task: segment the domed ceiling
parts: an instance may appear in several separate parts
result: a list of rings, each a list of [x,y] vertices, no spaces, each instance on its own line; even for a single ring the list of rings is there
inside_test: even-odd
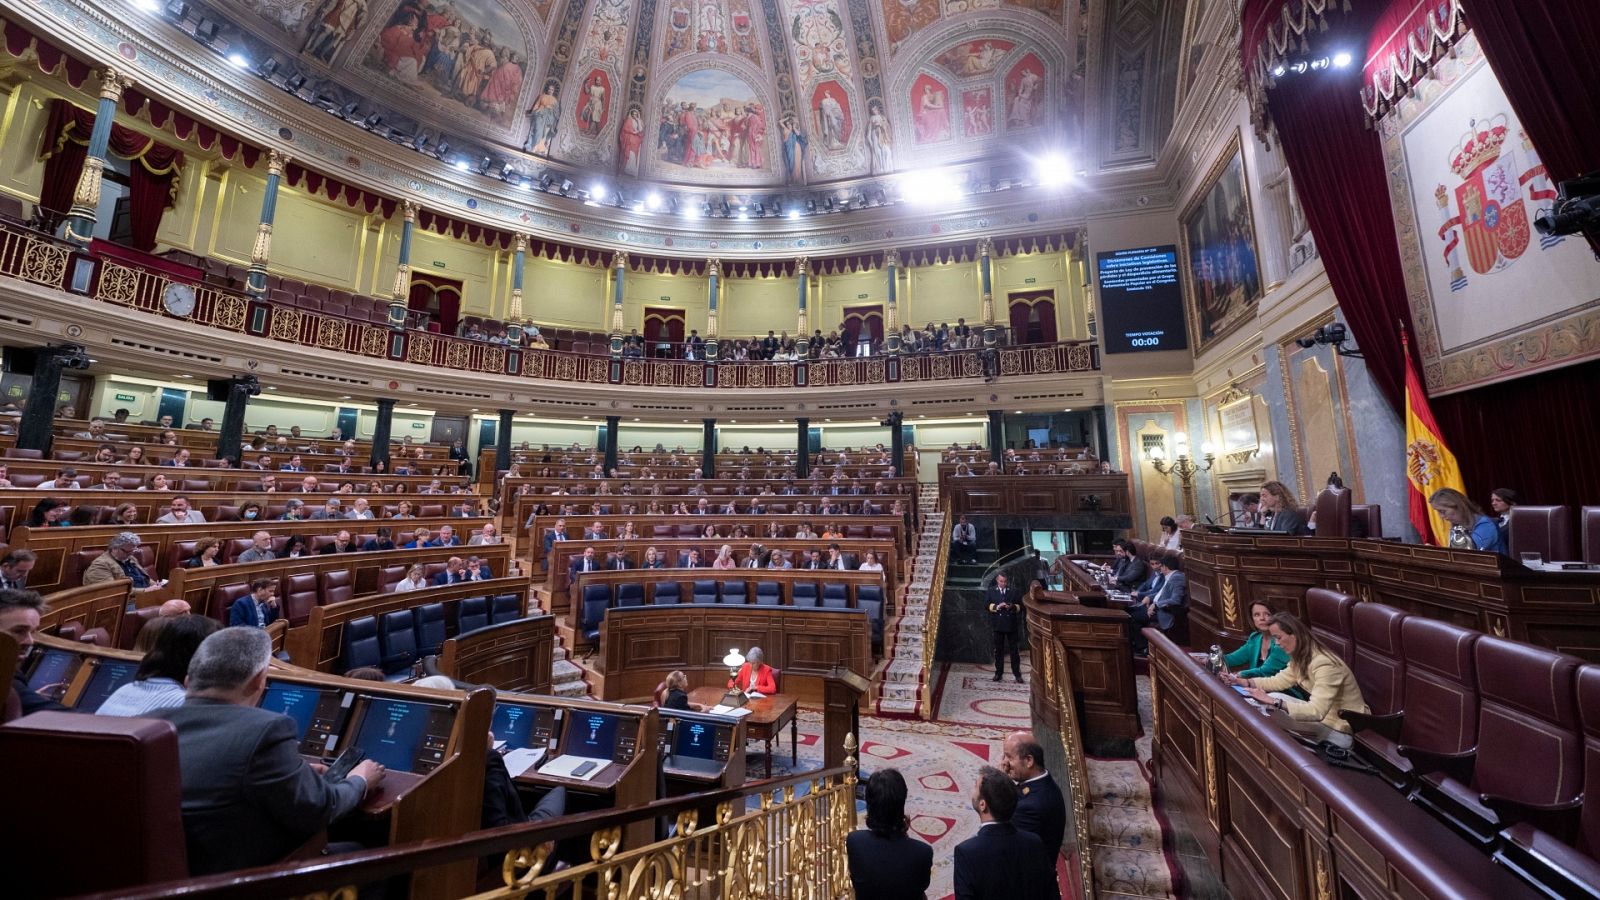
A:
[[[1002,152],[1074,148],[1081,140],[1089,0],[222,0],[251,40],[266,43],[325,88],[390,111],[389,122],[409,116],[412,126],[488,144],[532,171],[543,157],[585,170],[677,184],[732,187],[813,184],[988,157]]]

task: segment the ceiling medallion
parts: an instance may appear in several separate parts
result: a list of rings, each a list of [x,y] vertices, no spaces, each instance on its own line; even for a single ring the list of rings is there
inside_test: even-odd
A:
[[[117,49],[118,54],[126,60],[133,61],[137,59],[138,55],[138,50],[132,43],[124,41],[118,44]]]

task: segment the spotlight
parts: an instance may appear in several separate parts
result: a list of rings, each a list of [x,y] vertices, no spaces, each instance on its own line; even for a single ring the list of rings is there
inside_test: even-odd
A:
[[[899,184],[903,198],[916,204],[928,206],[952,202],[960,198],[962,191],[953,174],[945,169],[914,170],[903,174],[899,178]]]
[[[1352,63],[1353,59],[1352,54],[1347,51],[1340,51],[1333,56],[1333,65],[1338,68],[1346,68]]]
[[[350,102],[341,107],[329,111],[347,120],[354,118],[359,106],[358,102]]]
[[[161,4],[155,0],[138,0],[137,5],[142,11],[149,13],[155,13],[161,10]]]
[[[175,19],[183,19],[187,14],[189,8],[187,3],[182,0],[170,0],[165,7],[165,14],[169,17]]]
[[[728,218],[731,214],[731,207],[725,199],[721,202],[719,211],[721,216],[724,218]]]
[[[420,152],[424,151],[431,138],[426,131],[420,131],[413,137],[409,143],[411,148]]]
[[[704,214],[702,207],[691,203],[682,206],[680,212],[686,218],[692,219],[697,218]]]
[[[1297,74],[1304,74],[1309,68],[1308,63],[1304,61],[1300,61],[1290,67],[1290,70]]]
[[[520,190],[531,190],[532,185],[528,179],[519,177],[514,183]]]
[[[278,67],[278,61],[273,57],[268,56],[256,68],[256,73],[259,77],[266,78],[270,78],[276,71]]]
[[[451,146],[448,142],[441,139],[436,145],[432,155],[439,159],[445,158],[448,154]]]
[[[453,165],[455,169],[462,172],[466,172],[470,171],[470,165],[467,160],[463,158],[464,159],[457,159]]]
[[[1286,69],[1282,64],[1276,66],[1270,71],[1274,78],[1282,78],[1286,73]]]
[[[553,177],[547,172],[545,172],[540,175],[538,180],[541,189],[548,191],[554,181]]]
[[[1065,156],[1059,153],[1053,153],[1035,161],[1034,169],[1035,178],[1042,187],[1057,188],[1064,186],[1072,180],[1072,171]]]
[[[250,60],[241,53],[235,52],[228,55],[227,59],[234,66],[241,69],[246,69],[250,67]]]
[[[608,193],[605,185],[598,182],[590,186],[589,193],[591,198],[597,201],[603,201]]]
[[[509,182],[516,178],[517,174],[511,163],[507,162],[502,166],[499,178]]]
[[[877,206],[884,206],[888,204],[886,193],[881,187],[874,192],[874,199]]]
[[[806,209],[809,214],[815,214],[817,210],[816,200],[813,198],[808,198],[806,202]]]
[[[791,220],[795,220],[799,219],[800,215],[800,211],[797,209],[791,209],[788,213],[788,218]]]
[[[304,74],[297,73],[285,79],[282,86],[285,91],[292,93],[298,93],[308,80]]]
[[[744,221],[748,219],[748,215],[746,211],[740,210],[737,214],[737,220]]]
[[[831,213],[835,211],[835,200],[833,196],[830,195],[825,198],[824,205],[826,212]]]
[[[492,166],[492,159],[488,156],[481,157],[481,159],[477,167],[477,173],[484,176]]]
[[[373,112],[367,116],[362,126],[368,130],[373,130],[377,128],[382,124],[384,117],[380,112]]]
[[[644,205],[652,212],[659,210],[662,205],[662,199],[659,193],[652,192],[645,197]]]
[[[568,196],[573,188],[573,182],[569,179],[563,179],[559,186],[559,193],[563,196]]]
[[[757,202],[754,206],[754,213],[757,218],[763,217],[766,213],[765,205],[761,202]]]
[[[202,18],[195,28],[194,37],[208,45],[214,41],[220,29],[220,23],[212,19]]]

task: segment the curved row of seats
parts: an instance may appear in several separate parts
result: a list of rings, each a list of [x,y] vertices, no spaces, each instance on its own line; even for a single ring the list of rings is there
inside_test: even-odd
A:
[[[454,621],[449,621],[446,604],[440,602],[353,619],[344,626],[343,672],[368,667],[382,669],[387,682],[409,681],[416,663],[429,656],[437,655],[448,638],[522,618],[520,599],[514,594],[500,594],[495,596],[465,598],[456,603]]]
[[[668,606],[680,604],[743,606],[785,606],[783,585],[775,581],[755,579],[693,579],[689,593],[685,598],[678,580],[658,580],[648,583],[618,583],[613,593],[611,584],[581,583],[580,630],[585,641],[591,645],[598,642],[601,623],[607,609],[643,606]],[[792,582],[788,605],[796,608],[859,609],[865,611],[872,626],[872,642],[875,647],[882,643],[885,601],[883,587],[878,584],[850,584],[824,581],[819,584],[815,582]]]
[[[293,628],[306,624],[313,607],[334,605],[355,598],[355,590],[349,570],[333,570],[316,573],[295,573],[279,576],[278,602],[281,613]],[[209,609],[215,617],[226,623],[229,611],[234,602],[250,593],[249,582],[215,584]],[[385,594],[393,593],[412,564],[403,563],[384,567],[379,572],[379,592]],[[427,581],[447,569],[447,561],[422,563]]]
[[[1354,728],[1357,748],[1389,781],[1454,828],[1514,868],[1546,867],[1537,879],[1575,877],[1578,885],[1600,885],[1600,667],[1561,653],[1483,633],[1328,590],[1312,588],[1305,599],[1308,624],[1320,642],[1351,665],[1370,710],[1369,715],[1345,714]]]

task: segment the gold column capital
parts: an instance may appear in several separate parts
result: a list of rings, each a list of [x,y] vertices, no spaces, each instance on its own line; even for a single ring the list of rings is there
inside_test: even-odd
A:
[[[415,224],[416,216],[419,208],[416,203],[410,200],[403,200],[401,203],[401,209],[405,223]]]
[[[809,270],[809,257],[799,257],[796,262],[796,271],[797,275],[804,276],[808,274]]]
[[[629,259],[627,253],[618,249],[614,254],[611,264],[613,268],[620,269],[626,269],[629,264]]]
[[[891,249],[885,252],[885,267],[900,267],[901,263],[901,259],[897,250]]]
[[[721,277],[720,263],[720,259],[716,258],[711,258],[707,260],[707,272],[709,276],[716,277]]]
[[[514,252],[519,253],[526,253],[529,241],[529,237],[526,233],[518,232],[515,236]]]
[[[268,175],[282,177],[285,167],[294,159],[289,154],[275,149],[269,149],[268,156]]]
[[[119,101],[124,91],[135,84],[132,76],[108,65],[100,73],[100,98],[115,103]]]
[[[978,249],[980,256],[989,257],[993,255],[994,249],[994,245],[991,238],[986,236],[979,239],[978,245]]]

